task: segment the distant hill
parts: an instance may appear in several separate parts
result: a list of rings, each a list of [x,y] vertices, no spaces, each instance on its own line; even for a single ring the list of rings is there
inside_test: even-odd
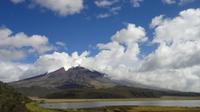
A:
[[[196,93],[187,93],[156,88],[156,90],[152,87],[133,82],[129,82],[112,80],[108,78],[106,74],[101,73],[97,71],[92,71],[88,69],[81,67],[73,67],[66,71],[65,70],[64,68],[60,68],[60,69],[54,72],[48,73],[34,77],[15,82],[9,84],[11,85],[17,89],[17,90],[25,95],[30,96],[34,96],[50,98],[123,98],[144,97],[151,97],[172,96],[200,96],[200,94]]]
[[[25,105],[28,101],[29,103],[29,99],[23,96],[19,93],[14,90],[15,89],[11,87],[4,83],[0,82],[0,112],[27,112]]]

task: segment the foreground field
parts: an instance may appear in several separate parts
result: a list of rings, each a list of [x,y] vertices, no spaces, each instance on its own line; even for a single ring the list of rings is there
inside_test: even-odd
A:
[[[200,112],[200,108],[195,108],[179,107],[156,107],[158,106],[153,107],[149,107],[145,106],[146,107],[141,106],[135,107],[131,106],[127,106],[119,107],[121,106],[115,107],[105,107],[90,109],[83,109],[67,110],[52,110],[40,108],[37,103],[30,103],[26,104],[27,109],[31,112]]]

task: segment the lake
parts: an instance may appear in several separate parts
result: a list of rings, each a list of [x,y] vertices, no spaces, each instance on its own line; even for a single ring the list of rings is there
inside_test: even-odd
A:
[[[111,106],[170,106],[187,107],[200,107],[200,100],[162,100],[160,101],[107,101],[91,102],[84,102],[68,103],[48,103],[40,104],[41,107],[51,109],[75,109],[92,108],[100,107]]]

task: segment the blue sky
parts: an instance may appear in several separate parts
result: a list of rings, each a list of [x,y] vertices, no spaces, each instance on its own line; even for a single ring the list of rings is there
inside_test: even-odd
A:
[[[183,91],[191,91],[200,92],[200,32],[200,0],[0,0],[0,81],[8,82],[20,80],[25,78],[39,75],[47,72],[51,72],[63,67],[67,70],[72,67],[80,65],[89,69],[105,73],[110,77],[115,79],[131,81],[153,86]]]
[[[131,3],[127,0],[125,0],[115,5],[122,8],[117,14],[110,17],[104,18],[97,18],[97,15],[108,12],[108,10],[104,8],[100,8],[96,6],[93,0],[85,0],[84,3],[85,8],[79,12],[81,13],[66,16],[62,16],[57,14],[57,13],[44,8],[40,8],[40,6],[36,6],[33,8],[29,7],[30,3],[27,2],[19,4],[14,4],[8,0],[0,0],[0,19],[1,17],[0,26],[6,27],[10,29],[14,32],[24,32],[29,35],[38,34],[48,36],[50,43],[54,43],[60,41],[66,43],[67,51],[70,53],[74,51],[82,52],[85,50],[90,50],[92,54],[97,52],[93,47],[95,47],[97,43],[104,43],[110,41],[111,36],[118,30],[126,26],[127,23],[133,23],[140,26],[144,27],[146,31],[149,38],[152,38],[152,30],[148,27],[153,17],[163,14],[168,17],[172,17],[178,14],[182,10],[190,8],[198,8],[200,5],[200,1],[193,2],[182,5],[174,4],[169,5],[164,3],[160,0],[154,0],[152,1],[148,0],[144,0],[140,5],[140,7],[133,7]],[[144,55],[154,50],[155,46],[150,46],[142,45],[141,48]],[[31,60],[31,58],[27,60]]]

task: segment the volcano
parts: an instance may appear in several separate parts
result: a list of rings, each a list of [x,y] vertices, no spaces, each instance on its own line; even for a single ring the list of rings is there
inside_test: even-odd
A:
[[[124,98],[147,97],[151,97],[172,96],[200,96],[200,94],[196,93],[184,92],[174,91],[172,90],[160,89],[144,85],[134,82],[130,82],[119,80],[113,80],[108,77],[108,75],[97,71],[91,70],[88,69],[83,67],[77,66],[78,67],[73,67],[67,70],[67,71],[63,68],[61,68],[53,72],[44,74],[18,81],[10,83],[13,87],[15,87],[18,91],[27,96],[31,96],[47,98]]]

